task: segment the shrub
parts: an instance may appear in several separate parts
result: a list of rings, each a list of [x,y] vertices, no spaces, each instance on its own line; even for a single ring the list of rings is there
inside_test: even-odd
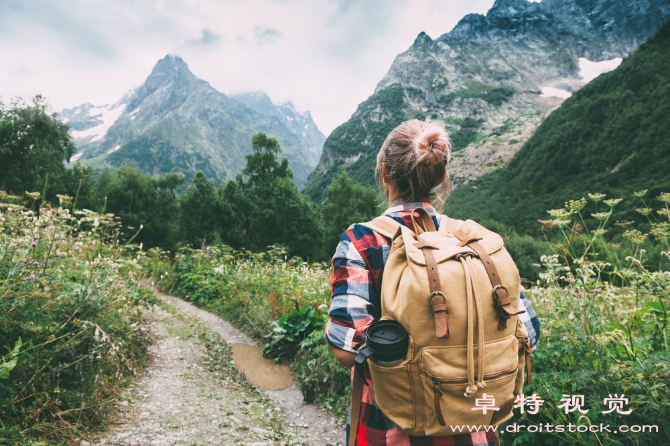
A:
[[[71,212],[72,198],[60,195],[61,206],[57,208],[45,205],[38,209],[28,209],[26,204],[35,206],[40,194],[33,193],[24,198],[0,193],[0,367],[0,435],[22,442],[25,436],[56,440],[75,437],[78,431],[100,424],[119,387],[126,384],[142,361],[150,338],[141,323],[142,309],[153,301],[153,294],[141,288],[136,280],[140,267],[136,262],[137,248],[121,245],[119,241],[120,224],[111,214],[101,215],[89,211]]]

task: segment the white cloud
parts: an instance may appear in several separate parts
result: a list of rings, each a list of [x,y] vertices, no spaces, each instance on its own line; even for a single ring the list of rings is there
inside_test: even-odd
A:
[[[0,5],[0,95],[7,98],[17,95],[27,96],[40,93],[47,97],[56,111],[88,102],[98,105],[116,102],[130,87],[143,81],[157,61],[169,53],[177,53],[187,62],[194,73],[224,93],[264,90],[277,102],[289,99],[301,110],[310,110],[318,126],[326,134],[349,118],[359,104],[372,93],[398,53],[405,51],[422,30],[435,38],[448,31],[467,13],[485,13],[495,0],[290,0],[119,0],[112,2],[84,0],[4,0]]]

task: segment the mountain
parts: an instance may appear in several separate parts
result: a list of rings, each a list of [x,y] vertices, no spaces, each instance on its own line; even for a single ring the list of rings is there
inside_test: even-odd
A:
[[[615,207],[611,220],[636,221],[638,227],[646,228],[656,213],[649,217],[636,212],[636,208],[662,208],[666,205],[656,199],[662,192],[670,192],[670,24],[665,24],[655,36],[633,53],[616,69],[599,77],[577,92],[547,118],[508,165],[455,191],[449,199],[447,213],[455,218],[492,219],[511,226],[520,232],[535,234],[539,228],[538,219],[549,220],[546,210],[560,208],[569,200],[577,200],[591,193],[604,193],[609,198],[622,198],[623,202]],[[632,192],[648,189],[643,201],[630,196]]]
[[[302,186],[318,161],[325,136],[318,129],[308,112],[298,113],[290,102],[275,106],[265,93],[255,93],[230,97],[216,90],[208,83],[193,75],[184,61],[178,56],[168,55],[157,63],[144,83],[128,92],[115,104],[98,107],[88,104],[61,111],[60,118],[72,128],[72,135],[79,150],[72,160],[99,166],[118,166],[130,160],[149,173],[181,172],[189,179],[200,169],[217,182],[232,178],[246,165],[245,155],[252,152],[251,140],[254,133],[263,132],[278,139],[284,156],[288,157],[297,185]]]
[[[322,149],[326,139],[325,135],[319,130],[313,120],[309,111],[303,112],[298,112],[289,100],[278,105],[273,103],[268,95],[262,92],[251,92],[253,93],[237,94],[229,96],[235,100],[262,114],[277,117],[294,135],[298,135],[304,147],[308,149],[309,159],[313,161],[315,166],[318,162],[320,158]]]
[[[486,15],[471,14],[464,17],[453,30],[435,40],[422,32],[407,51],[398,55],[387,73],[377,86],[373,95],[361,104],[349,120],[333,131],[326,141],[320,161],[305,189],[314,200],[324,200],[326,187],[343,169],[362,184],[372,184],[375,157],[389,131],[404,120],[412,118],[443,123],[450,129],[454,151],[450,171],[456,187],[507,164],[546,116],[574,92],[601,73],[613,69],[629,54],[656,32],[670,17],[670,0],[544,0],[538,3],[521,0],[497,0]]]

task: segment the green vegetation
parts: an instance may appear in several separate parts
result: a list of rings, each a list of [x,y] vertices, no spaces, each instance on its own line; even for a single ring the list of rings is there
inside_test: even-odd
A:
[[[472,143],[482,140],[486,136],[481,134],[474,130],[467,128],[463,128],[455,131],[449,132],[449,135],[452,146],[452,151],[458,151],[463,149]]]
[[[455,151],[461,150],[470,144],[479,141],[486,136],[480,133],[475,130],[482,125],[482,121],[469,117],[464,118],[466,119],[450,118],[443,119],[446,124],[459,126],[460,128],[449,132],[449,136],[452,146],[452,150]]]
[[[586,202],[570,202],[564,209],[551,210],[556,219],[545,223],[548,242],[539,246],[530,236],[519,236],[510,229],[491,221],[482,223],[504,235],[508,247],[520,269],[539,268],[541,273],[537,284],[526,281],[526,295],[533,303],[542,325],[542,335],[538,350],[532,354],[533,382],[524,392],[527,397],[535,393],[545,402],[537,415],[517,413],[509,423],[536,424],[610,425],[613,432],[620,425],[658,425],[658,432],[573,435],[543,432],[504,433],[504,445],[595,445],[606,444],[634,445],[653,444],[670,435],[670,429],[664,422],[670,414],[670,394],[668,368],[670,364],[668,318],[670,314],[668,262],[659,273],[646,269],[641,242],[646,236],[629,227],[622,247],[614,247],[601,237],[610,225],[614,202],[600,203],[606,207],[595,227],[584,226],[582,215]],[[324,339],[322,331],[330,298],[330,290],[325,265],[304,263],[286,257],[285,252],[277,248],[259,254],[237,251],[224,245],[200,250],[182,249],[171,267],[157,249],[147,257],[147,267],[161,286],[229,320],[266,345],[265,353],[271,356],[290,358],[307,400],[320,403],[342,418],[346,417],[350,387],[350,373],[335,361]],[[567,414],[560,406],[564,395],[584,395],[584,407],[589,413],[572,412]],[[611,395],[625,395],[629,402],[621,409],[633,411],[627,415],[611,412],[605,400]],[[603,261],[609,251],[618,249],[634,254],[614,265]],[[667,250],[667,238],[652,241]],[[541,265],[532,266],[541,256]],[[594,196],[597,204],[603,197]]]
[[[350,164],[338,163],[328,168],[327,172],[312,173],[304,191],[314,202],[321,203],[326,197],[327,188],[345,169],[350,176],[358,182],[366,186],[374,186],[374,180],[373,175],[377,152],[392,129],[409,118],[405,112],[405,89],[399,85],[395,84],[378,91],[361,104],[350,120],[336,128],[329,136],[324,147],[324,152],[336,153],[338,157],[353,157],[360,156],[356,162]],[[364,127],[361,122],[365,123]]]
[[[63,163],[69,160],[76,150],[69,134],[67,126],[56,119],[54,114],[49,115],[46,100],[38,95],[28,104],[19,100],[8,105],[0,102],[0,165],[3,169],[0,173],[0,190],[11,191],[22,194],[26,191],[42,191],[42,198],[51,202],[58,202],[56,194],[66,194],[74,196],[81,181],[86,182],[93,171],[78,166],[68,170]],[[86,187],[80,195],[81,199],[80,204],[88,197]]]
[[[0,420],[0,438],[23,445],[27,438],[40,438],[54,444],[80,437],[90,429],[103,423],[122,386],[126,385],[143,361],[149,340],[148,334],[140,325],[142,309],[151,303],[154,295],[139,287],[140,266],[135,262],[141,255],[136,246],[125,246],[119,241],[120,223],[110,214],[101,215],[86,210],[72,213],[73,197],[60,196],[61,206],[53,207],[47,203],[39,207],[40,193],[32,193],[23,198],[0,192]]]
[[[457,125],[464,129],[467,128],[479,128],[482,124],[482,120],[477,120],[470,117],[466,117],[465,119],[453,118],[448,118],[444,119],[445,124]]]
[[[456,99],[482,99],[495,106],[499,106],[503,103],[508,101],[511,96],[515,93],[515,90],[508,88],[491,86],[474,80],[465,79],[465,84],[466,88],[461,89],[439,97],[438,103],[444,105],[448,105]]]
[[[512,227],[520,233],[538,235],[535,220],[545,218],[544,210],[558,207],[570,199],[585,197],[588,192],[605,193],[609,198],[623,197],[624,201],[615,210],[612,219],[623,221],[632,221],[645,232],[651,231],[655,213],[645,215],[646,209],[658,204],[654,197],[670,188],[670,46],[670,25],[665,25],[655,37],[644,44],[615,70],[600,76],[577,92],[547,118],[508,165],[471,183],[477,188],[463,187],[452,193],[447,211],[456,217],[467,217],[477,220],[494,219]],[[629,192],[648,188],[647,197],[653,197],[646,204]],[[607,237],[617,244],[624,229],[619,227],[608,231]]]
[[[670,415],[670,376],[668,372],[670,356],[668,319],[670,315],[670,283],[668,250],[669,222],[662,237],[658,231],[650,250],[663,249],[666,260],[658,272],[645,267],[647,254],[641,245],[649,235],[632,228],[628,229],[620,246],[605,242],[603,235],[611,225],[612,210],[619,200],[606,201],[603,212],[595,214],[596,225],[585,225],[582,214],[587,202],[580,200],[569,202],[564,208],[550,211],[554,219],[542,222],[548,236],[551,255],[542,255],[542,285],[531,289],[527,295],[533,302],[542,323],[542,336],[538,349],[533,355],[533,384],[524,394],[537,393],[544,403],[537,415],[526,413],[509,421],[522,424],[611,425],[612,433],[574,435],[543,432],[513,434],[513,445],[538,445],[555,444],[600,445],[609,444],[632,445],[656,444],[670,436],[670,428],[665,421]],[[568,414],[560,406],[565,402],[564,395],[584,395],[584,416],[576,411]],[[626,415],[612,410],[605,399],[624,394],[629,403],[622,411],[632,411]],[[658,431],[648,430],[644,433],[625,433],[616,427],[623,425],[657,426]],[[612,257],[612,253],[620,252],[613,263],[604,260]],[[603,196],[591,195],[596,204],[602,200]],[[624,258],[624,251],[632,254]]]
[[[325,237],[325,249],[328,254],[334,253],[343,231],[352,224],[371,220],[381,214],[379,193],[372,188],[356,184],[345,171],[328,189],[326,202],[323,208],[323,214],[324,222],[327,222]]]
[[[166,261],[162,252],[157,248],[150,251],[146,266],[159,286],[176,295],[182,297],[211,312],[221,316],[246,332],[265,346],[265,352],[277,358],[284,357],[293,360],[292,366],[307,401],[320,403],[341,417],[346,417],[349,401],[350,373],[335,360],[326,344],[323,332],[331,297],[331,290],[327,275],[328,264],[308,264],[296,258],[289,258],[285,250],[275,246],[262,253],[254,254],[248,251],[236,251],[224,244],[197,250],[182,247],[171,265]]]

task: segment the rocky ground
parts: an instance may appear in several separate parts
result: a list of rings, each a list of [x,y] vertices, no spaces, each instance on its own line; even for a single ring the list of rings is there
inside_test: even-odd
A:
[[[253,341],[222,320],[172,296],[160,295],[163,302],[160,308],[155,306],[151,319],[157,340],[150,350],[150,359],[147,367],[119,401],[117,416],[112,420],[109,429],[91,441],[82,441],[81,445],[229,445],[335,445],[343,442],[344,427],[325,411],[313,405],[304,404],[297,383],[282,391],[268,391],[251,383],[246,376],[235,368],[230,346],[225,341],[253,345]]]

